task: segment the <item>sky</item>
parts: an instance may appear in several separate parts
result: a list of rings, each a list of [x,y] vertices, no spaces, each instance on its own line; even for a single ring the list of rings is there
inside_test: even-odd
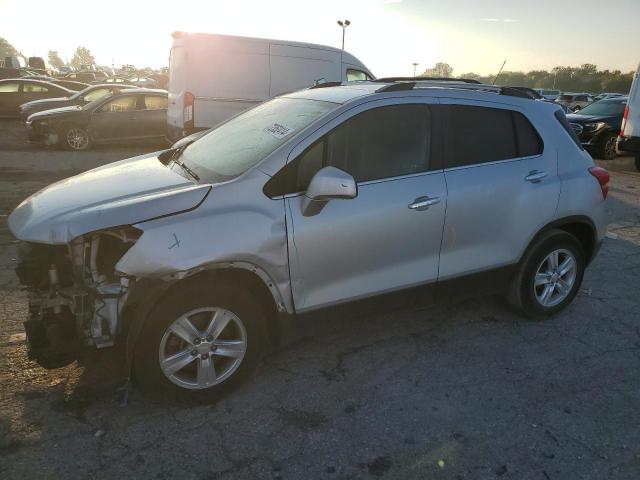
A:
[[[123,64],[157,67],[167,66],[173,31],[220,33],[308,42],[340,47],[342,32],[336,20],[348,19],[353,23],[346,29],[345,49],[360,59],[376,76],[411,75],[416,61],[418,73],[440,61],[448,62],[454,69],[454,75],[472,72],[484,75],[496,72],[506,59],[505,71],[522,71],[551,68],[558,65],[578,66],[584,63],[594,63],[601,69],[635,70],[640,60],[640,0],[444,0],[181,0],[177,1],[113,0],[102,2],[95,0],[0,0],[1,35],[27,56],[46,56],[48,50],[58,50],[63,59],[70,60],[76,47],[81,45],[90,48],[98,64],[119,66]]]

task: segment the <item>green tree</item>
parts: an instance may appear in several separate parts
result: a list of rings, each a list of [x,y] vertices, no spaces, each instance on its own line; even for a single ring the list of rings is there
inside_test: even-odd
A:
[[[447,63],[443,62],[439,62],[435,64],[434,68],[430,69],[426,69],[420,76],[435,77],[451,78],[453,73],[453,68]]]
[[[60,67],[64,66],[64,62],[60,57],[58,51],[50,50],[48,52],[48,63],[52,66],[59,69]]]
[[[0,38],[0,60],[4,60],[5,57],[8,56],[16,55],[18,52],[7,40],[1,37]]]
[[[74,68],[79,68],[83,65],[91,65],[95,64],[95,60],[89,49],[85,47],[79,46],[74,53],[73,57],[70,63]]]

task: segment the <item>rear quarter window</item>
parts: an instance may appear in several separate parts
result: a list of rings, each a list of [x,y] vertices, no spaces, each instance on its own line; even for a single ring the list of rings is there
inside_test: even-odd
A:
[[[563,111],[557,110],[554,115],[560,124],[571,138],[580,150],[585,150],[584,149],[580,141],[575,132],[571,127]]]

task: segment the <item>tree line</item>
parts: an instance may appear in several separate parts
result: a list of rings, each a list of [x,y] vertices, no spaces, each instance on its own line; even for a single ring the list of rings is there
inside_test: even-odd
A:
[[[563,66],[554,67],[551,71],[543,70],[533,70],[526,72],[503,71],[499,74],[484,76],[471,72],[461,74],[454,78],[463,78],[474,79],[484,83],[495,83],[499,85],[520,86],[535,88],[555,89],[566,92],[583,92],[596,93],[605,92],[628,93],[634,76],[634,72],[622,72],[618,70],[599,70],[595,64],[584,64],[579,67]],[[445,62],[439,62],[432,68],[426,70],[420,75],[453,78],[453,68]]]

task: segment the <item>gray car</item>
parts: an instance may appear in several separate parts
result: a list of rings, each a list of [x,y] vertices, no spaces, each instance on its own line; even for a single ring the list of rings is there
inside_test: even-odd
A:
[[[305,314],[364,299],[402,300],[411,305],[460,294],[501,292],[525,315],[544,318],[561,310],[573,300],[605,234],[605,203],[608,175],[585,153],[558,105],[535,101],[507,87],[449,82],[384,81],[323,85],[276,98],[241,114],[194,140],[172,149],[117,162],[56,183],[25,200],[9,217],[9,228],[23,243],[17,274],[31,292],[31,318],[25,323],[31,356],[47,367],[63,366],[87,348],[121,347],[123,361],[149,391],[216,395],[245,378],[267,347],[278,343],[285,325],[301,319]]]

